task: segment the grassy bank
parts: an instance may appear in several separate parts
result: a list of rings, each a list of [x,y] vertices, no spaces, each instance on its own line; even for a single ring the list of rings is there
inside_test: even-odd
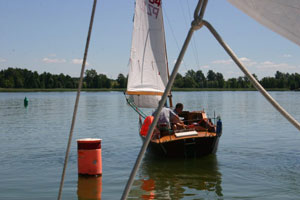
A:
[[[78,90],[76,89],[67,89],[63,88],[47,89],[38,89],[12,88],[0,88],[0,92],[75,92]],[[183,91],[187,92],[200,91],[256,91],[256,89],[252,88],[173,88],[172,91]],[[116,91],[123,92],[127,89],[122,88],[118,88],[108,89],[101,88],[89,89],[85,88],[81,90],[87,92],[99,92]],[[268,91],[291,91],[287,88],[269,88]]]
[[[188,91],[186,92],[191,91],[258,91],[254,88],[173,88],[172,91]],[[269,88],[265,90],[269,91],[290,91],[290,89],[286,88]]]
[[[75,92],[78,90],[76,89],[69,89],[63,88],[45,89],[38,89],[34,88],[30,89],[20,88],[0,88],[0,92]],[[105,88],[97,89],[87,89],[85,88],[80,91],[93,92],[101,92],[114,91],[118,91],[122,92],[126,90],[124,89],[120,89],[116,88],[112,89],[103,89]]]

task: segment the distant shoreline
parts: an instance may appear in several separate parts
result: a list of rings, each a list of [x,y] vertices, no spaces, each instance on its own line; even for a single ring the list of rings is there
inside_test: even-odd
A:
[[[0,88],[0,92],[75,92],[78,90],[76,89],[57,88],[51,89],[39,89],[41,88],[32,89],[18,88],[20,89],[14,88]],[[256,91],[256,89],[254,88],[173,88],[172,91],[190,92],[197,91]],[[111,92],[109,91],[123,92],[127,89],[124,88],[110,88],[112,89],[97,88],[93,89],[89,88],[84,88],[80,91],[89,92]],[[268,88],[267,91],[300,91],[298,90],[291,90],[287,88]]]

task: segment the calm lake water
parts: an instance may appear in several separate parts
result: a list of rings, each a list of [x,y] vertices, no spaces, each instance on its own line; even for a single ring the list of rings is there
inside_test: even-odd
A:
[[[130,194],[130,199],[282,199],[300,199],[300,132],[290,124],[257,92],[174,92],[174,102],[183,102],[186,110],[205,110],[212,118],[214,113],[221,115],[223,123],[223,134],[220,140],[219,147],[217,154],[198,159],[173,160],[167,160],[146,155],[140,168]],[[0,199],[13,200],[57,199],[57,197],[72,116],[76,92],[58,92],[36,93],[0,93]],[[120,199],[131,170],[141,146],[141,141],[138,135],[138,118],[136,113],[127,105],[122,92],[82,92],[81,97],[63,192],[62,199],[95,199],[100,196],[104,199]],[[99,178],[83,178],[77,176],[77,148],[76,139],[88,137],[102,138],[102,146],[103,176]],[[300,117],[300,92],[271,92],[272,96],[289,112],[299,121]],[[24,109],[23,100],[26,95],[29,100],[29,106]]]

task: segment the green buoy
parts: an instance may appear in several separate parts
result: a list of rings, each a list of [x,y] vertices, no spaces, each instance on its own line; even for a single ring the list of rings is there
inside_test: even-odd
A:
[[[26,96],[24,99],[24,107],[27,107],[28,105],[28,100]]]

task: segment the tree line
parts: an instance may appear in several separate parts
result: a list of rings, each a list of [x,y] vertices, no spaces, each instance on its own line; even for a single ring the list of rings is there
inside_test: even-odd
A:
[[[25,69],[15,68],[8,68],[0,71],[0,88],[39,88],[43,89],[66,88],[78,88],[79,78],[70,77],[69,75],[60,74],[58,75],[45,72],[41,74],[35,71],[33,72],[29,70]],[[117,80],[109,79],[105,74],[99,74],[93,69],[89,70],[86,70],[84,78],[82,87],[85,88],[126,88],[126,82],[127,82],[126,78],[123,74],[119,74]]]
[[[79,78],[70,77],[69,75],[60,74],[58,75],[45,72],[41,74],[35,71],[33,72],[27,69],[13,68],[9,68],[0,71],[0,88],[38,88],[43,89],[66,88],[78,88]],[[236,78],[230,78],[225,80],[222,74],[214,71],[210,69],[206,75],[200,70],[196,71],[192,70],[188,70],[185,75],[177,74],[173,87],[178,88],[254,88],[247,77],[243,76]],[[104,74],[99,74],[93,69],[89,70],[86,70],[83,82],[83,88],[126,88],[127,82],[127,78],[121,72],[116,79],[110,79]],[[290,74],[277,71],[274,77],[265,77],[260,80],[259,81],[254,73],[253,76],[266,88],[280,88],[294,90],[300,88],[300,74],[296,73]]]
[[[206,77],[201,70],[196,71],[192,70],[188,70],[184,76],[178,73],[174,83],[174,87],[179,88],[234,88],[232,89],[239,88],[254,88],[249,79],[245,76],[240,76],[237,78],[230,78],[225,80],[222,74],[218,72],[216,74],[213,70],[209,70]],[[274,77],[265,77],[259,80],[255,74],[251,74],[257,79],[264,88],[277,88],[295,90],[299,90],[300,86],[300,74],[296,73],[288,74],[290,73],[284,73],[277,70]]]

